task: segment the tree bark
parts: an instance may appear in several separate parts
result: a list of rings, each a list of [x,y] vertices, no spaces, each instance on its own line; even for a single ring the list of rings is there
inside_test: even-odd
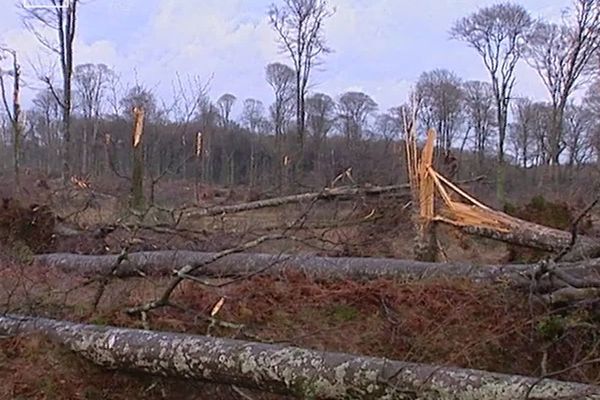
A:
[[[140,372],[199,381],[233,385],[275,393],[289,394],[304,398],[336,399],[343,398],[376,399],[483,399],[515,399],[519,398],[540,399],[560,398],[579,399],[600,399],[600,387],[576,383],[564,382],[451,367],[412,363],[340,353],[324,352],[300,348],[176,333],[159,332],[80,324],[41,318],[5,315],[0,317],[0,334],[42,334],[98,365],[110,369]]]
[[[255,253],[242,253],[229,255],[199,269],[196,275],[210,277],[237,277],[260,272],[267,274],[280,274],[287,271],[294,271],[304,273],[316,279],[376,279],[380,278],[403,279],[425,279],[448,278],[469,279],[476,282],[508,282],[521,287],[529,287],[531,283],[530,277],[538,270],[538,264],[478,265],[463,263],[437,263],[381,258],[320,257],[309,255],[278,255]],[[141,275],[169,275],[187,265],[202,264],[214,259],[215,253],[164,250],[160,251],[132,253],[119,266],[114,273],[122,278]],[[65,273],[92,276],[109,274],[117,262],[119,255],[85,255],[61,253],[38,255],[34,257],[36,265],[59,269]],[[568,274],[574,279],[583,279],[600,276],[600,258],[578,263],[561,263],[556,265],[556,269]],[[554,282],[554,288],[562,286],[558,282]]]

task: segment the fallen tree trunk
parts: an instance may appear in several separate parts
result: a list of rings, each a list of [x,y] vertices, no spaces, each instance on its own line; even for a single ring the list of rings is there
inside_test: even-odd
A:
[[[399,184],[401,185],[379,186],[326,188],[319,192],[312,192],[253,201],[245,203],[204,208],[194,208],[185,210],[184,215],[187,217],[203,217],[244,212],[258,209],[276,207],[288,204],[292,204],[303,203],[318,200],[329,200],[335,198],[347,198],[360,195],[372,196],[408,190],[409,184]]]
[[[524,398],[535,399],[565,398],[574,399],[600,399],[600,387],[576,383],[564,382],[450,367],[394,361],[381,358],[359,356],[341,353],[323,352],[300,348],[210,337],[79,324],[48,319],[7,315],[0,317],[0,334],[8,335],[37,333],[45,336],[102,367],[232,385],[307,398],[337,399],[342,398],[381,399],[470,399],[495,400]]]
[[[202,217],[243,212],[265,208],[277,207],[281,205],[303,203],[318,200],[330,200],[335,198],[344,199],[362,195],[367,196],[374,196],[398,192],[407,191],[407,196],[411,185],[407,183],[403,184],[384,186],[346,187],[330,188],[326,188],[318,192],[312,192],[266,199],[239,204],[219,206],[214,206],[202,209],[196,207],[185,210],[184,215],[188,217]],[[481,181],[485,176],[479,176],[472,179],[457,182],[463,184]]]
[[[317,279],[366,279],[389,278],[416,279],[445,278],[462,278],[484,282],[507,281],[521,286],[530,284],[530,278],[537,270],[537,264],[489,265],[478,265],[454,262],[442,263],[434,263],[394,259],[378,258],[321,257],[309,255],[278,255],[255,253],[241,253],[229,255],[199,269],[194,275],[214,277],[235,277],[261,272],[268,274],[279,274],[286,271],[299,271]],[[119,259],[119,255],[82,255],[65,253],[45,254],[35,256],[35,264],[58,269],[65,272],[89,276],[113,274],[120,277],[127,277],[143,275],[169,275],[185,266],[202,264],[214,259],[216,253],[166,250],[132,253],[115,268]],[[600,277],[600,258],[584,262],[558,264],[554,266],[575,278]]]
[[[490,228],[474,226],[460,226],[459,229],[468,234],[484,237],[516,245],[537,249],[554,253],[558,253],[570,247],[572,238],[572,233],[527,222],[523,222],[517,227],[511,228],[511,231],[503,231]],[[575,261],[592,258],[596,258],[600,257],[600,238],[594,238],[578,235],[575,244],[563,258],[564,261]]]

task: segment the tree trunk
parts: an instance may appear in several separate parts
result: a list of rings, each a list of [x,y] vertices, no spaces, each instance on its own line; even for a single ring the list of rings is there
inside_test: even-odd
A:
[[[443,399],[463,400],[471,399],[494,400],[525,398],[532,399],[566,398],[575,399],[594,399],[600,397],[600,387],[574,383],[442,366],[395,361],[387,359],[318,351],[300,348],[202,336],[79,324],[48,319],[5,315],[0,317],[0,334],[41,334],[102,367],[114,370],[141,372],[198,381],[232,385],[304,398],[336,399],[345,398],[372,399]]]
[[[82,154],[82,168],[81,166],[82,175],[86,175],[88,171],[88,126],[87,126],[89,121],[85,121],[84,124],[83,133]]]
[[[401,192],[409,189],[409,184],[401,184],[381,187],[377,186],[367,187],[362,188],[358,187],[342,187],[329,189],[325,189],[319,192],[312,192],[295,195],[285,196],[232,205],[217,206],[201,209],[191,209],[185,213],[186,217],[205,217],[223,214],[244,212],[258,209],[274,207],[290,204],[304,203],[316,200],[326,200],[336,198],[349,198],[354,196],[367,195],[379,195],[387,193]]]
[[[457,262],[435,263],[396,259],[376,258],[321,257],[309,255],[277,255],[254,253],[242,253],[229,255],[199,269],[197,275],[209,277],[236,277],[259,273],[278,275],[286,271],[294,271],[303,273],[316,279],[347,279],[366,280],[382,278],[393,279],[435,279],[450,278],[467,279],[477,282],[510,282],[518,287],[529,288],[531,283],[530,277],[538,270],[538,264],[490,265],[477,265]],[[214,259],[216,253],[208,253],[179,250],[165,250],[134,253],[129,254],[126,260],[121,263],[114,274],[123,278],[144,275],[162,276],[169,275],[185,266],[205,263]],[[34,257],[35,265],[59,270],[65,273],[89,276],[107,275],[112,271],[118,260],[119,255],[86,255],[62,253],[38,255]],[[597,276],[600,272],[600,258],[578,263],[560,263],[555,268],[579,279]]]
[[[459,226],[459,229],[466,233],[474,235],[488,238],[512,244],[541,250],[554,253],[558,253],[570,247],[572,236],[570,232],[563,231],[523,221],[517,228],[512,227],[510,231],[502,231],[483,227],[469,226]],[[564,261],[575,261],[592,258],[596,258],[600,257],[600,240],[595,238],[578,235],[576,243],[563,258]]]
[[[15,120],[13,124],[13,155],[15,187],[15,191],[19,194],[21,186],[20,173],[20,157],[21,147],[22,127],[20,117],[20,110],[17,114],[15,111]],[[15,106],[15,110],[18,108]]]
[[[99,154],[101,150],[101,146],[99,144],[99,140],[98,136],[99,132],[99,119],[97,115],[93,118],[92,133],[92,159],[94,174],[96,176],[100,176],[105,172],[101,169],[99,160],[100,156]]]
[[[505,200],[505,187],[506,171],[504,147],[505,143],[507,118],[506,109],[504,106],[504,99],[497,97],[496,100],[497,104],[498,130],[498,157],[496,195],[499,204],[503,204]]]
[[[232,151],[229,155],[228,160],[229,158],[229,183],[230,187],[233,187],[236,183],[236,181],[235,176],[236,178],[235,169],[235,152]]]
[[[64,141],[62,149],[63,168],[62,169],[63,180],[66,184],[70,176],[71,167],[71,149],[70,106],[70,81],[67,85],[67,78],[65,78],[64,86],[66,90],[68,86],[68,95],[65,89],[64,101],[65,103],[63,107],[62,117],[63,139]]]
[[[414,249],[414,255],[416,260],[435,263],[438,259],[439,248],[437,241],[437,235],[436,228],[437,224],[432,222],[428,224],[417,234]]]
[[[131,189],[131,199],[130,206],[135,209],[141,209],[144,204],[143,181],[144,174],[143,155],[143,134],[144,110],[137,107],[134,110],[134,128],[132,138],[133,164],[132,168]]]
[[[256,162],[255,157],[256,159],[255,150],[255,141],[253,136],[252,138],[250,146],[250,147],[249,174],[249,182],[250,188],[254,188],[256,185],[256,174],[257,176],[256,169]]]
[[[20,175],[21,141],[23,134],[23,129],[22,110],[20,98],[21,94],[21,67],[18,60],[16,51],[8,51],[12,54],[13,60],[13,82],[12,105],[12,114],[7,103],[4,90],[4,82],[1,80],[2,88],[2,94],[7,113],[12,126],[13,134],[13,161],[14,175],[15,191],[19,194],[21,186]]]

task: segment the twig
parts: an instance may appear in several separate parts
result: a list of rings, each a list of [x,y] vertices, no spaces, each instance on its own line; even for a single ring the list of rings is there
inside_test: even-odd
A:
[[[231,387],[234,392],[235,392],[244,399],[247,400],[255,400],[254,398],[244,392],[239,388],[236,386],[232,385]]]
[[[541,377],[529,387],[525,395],[524,399],[527,400],[530,398],[531,393],[536,386],[544,380],[567,372],[574,369],[579,368],[583,366],[598,363],[600,363],[600,358],[593,358],[595,359],[584,360],[578,363],[565,368],[560,370],[545,374]]]

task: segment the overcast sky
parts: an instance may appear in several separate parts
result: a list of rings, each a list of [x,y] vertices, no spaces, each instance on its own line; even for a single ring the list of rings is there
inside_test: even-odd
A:
[[[278,51],[275,35],[269,26],[266,11],[273,0],[82,0],[76,42],[75,63],[105,63],[121,74],[125,80],[133,81],[135,76],[162,97],[168,97],[175,72],[212,78],[210,93],[214,99],[226,92],[234,93],[240,100],[253,96],[270,105],[272,96],[264,78],[264,67],[272,61],[286,61],[285,56]],[[456,19],[494,2],[485,0],[329,0],[337,13],[325,23],[327,41],[334,53],[327,55],[322,66],[313,75],[313,90],[336,96],[348,90],[364,91],[373,97],[382,111],[404,102],[411,87],[422,72],[438,68],[448,68],[464,79],[487,80],[487,75],[477,54],[463,43],[448,39],[448,31]],[[26,72],[28,63],[38,64],[41,52],[34,36],[23,28],[14,0],[0,0],[0,42],[22,51]],[[535,72],[523,63],[518,68],[516,95],[545,99],[545,90]],[[569,4],[569,0],[522,0],[521,4],[535,17],[557,19]],[[31,75],[27,79],[29,84],[37,84]],[[17,0],[42,3],[49,0]]]

